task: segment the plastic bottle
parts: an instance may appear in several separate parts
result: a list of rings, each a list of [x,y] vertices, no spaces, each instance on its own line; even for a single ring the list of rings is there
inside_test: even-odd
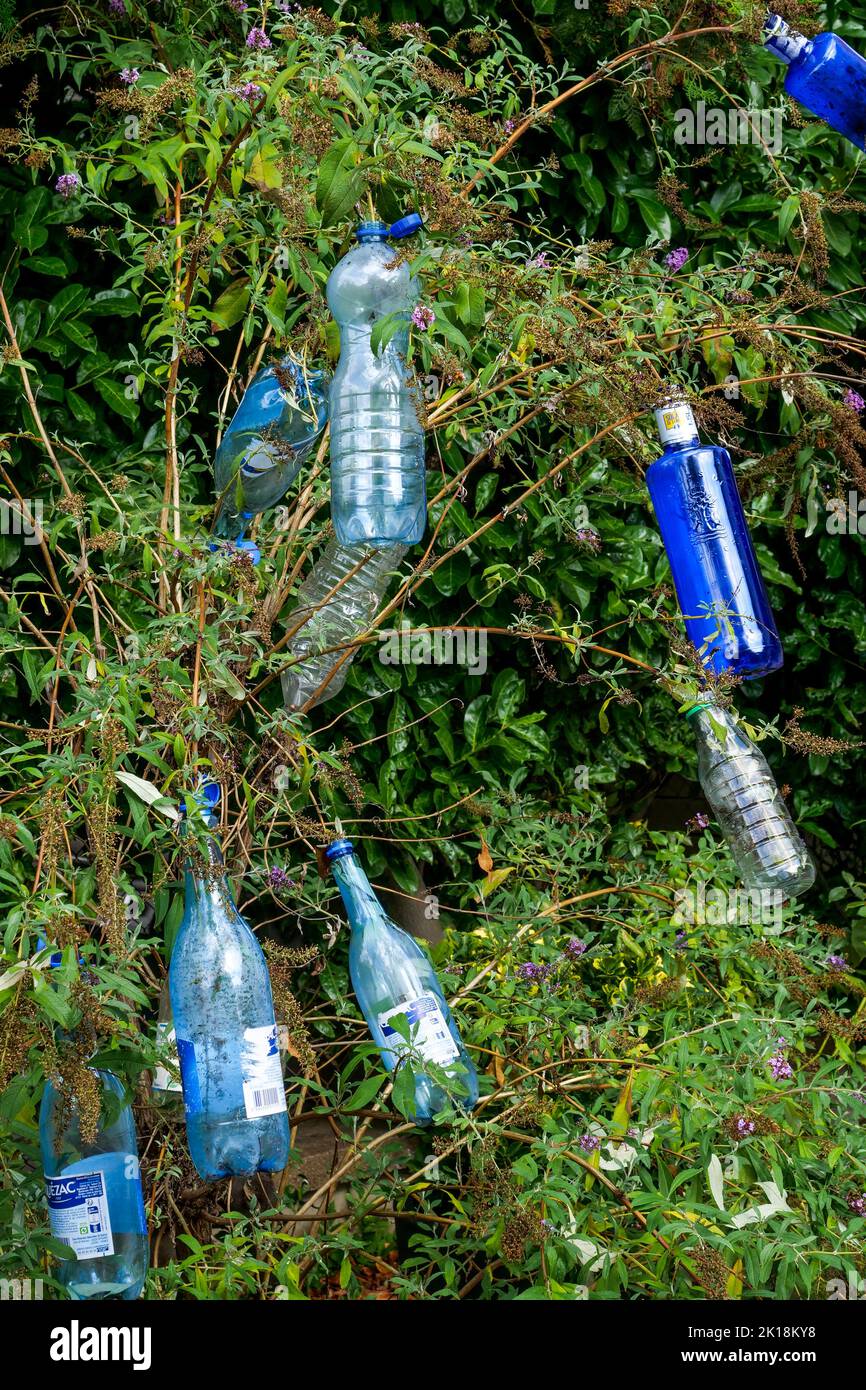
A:
[[[385,239],[409,236],[421,226],[420,216],[411,214],[389,227],[379,221],[362,222],[357,231],[358,244],[337,263],[329,278],[326,290],[328,305],[340,328],[341,356],[329,391],[332,518],[337,539],[345,546],[364,543],[381,549],[396,543],[411,545],[421,541],[426,523],[426,489],[424,467],[424,434],[407,376],[408,322],[418,296],[418,285],[405,262],[394,265],[396,254]],[[401,323],[382,349],[374,353],[371,343],[372,328],[384,315],[400,315]]]
[[[349,952],[350,973],[356,997],[387,1069],[392,1070],[405,1058],[415,1074],[414,1121],[420,1125],[428,1123],[445,1107],[457,1105],[470,1110],[479,1098],[477,1074],[459,1036],[432,963],[422,947],[386,915],[356,857],[351,842],[340,837],[325,851],[343,899],[352,931]],[[434,1063],[439,1074],[435,1077],[422,1069]]]
[[[291,486],[304,461],[319,440],[327,420],[327,380],[323,372],[304,369],[288,356],[278,365],[271,365],[258,370],[228,426],[216,455],[214,467],[218,508],[215,524],[216,535],[239,541],[251,517],[276,505]]]
[[[169,986],[167,979],[161,990],[155,1040],[160,1059],[152,1074],[151,1088],[154,1099],[161,1103],[169,1103],[183,1096],[175,1031],[171,1010]]]
[[[312,698],[330,672],[339,664],[339,669],[310,708],[335,696],[343,687],[356,649],[348,652],[327,650],[350,641],[366,629],[378,611],[392,575],[406,551],[406,545],[395,545],[378,552],[365,545],[346,547],[333,538],[299,589],[297,606],[288,620],[288,628],[293,628],[309,613],[308,618],[291,641],[289,650],[295,658],[305,658],[288,667],[281,677],[286,709],[301,709]]]
[[[82,1139],[77,1103],[62,1094],[50,1079],[46,1083],[40,1107],[39,1132],[52,1236],[72,1249],[73,1255],[59,1261],[58,1277],[72,1300],[136,1299],[141,1294],[148,1268],[148,1242],[133,1114],[121,1081],[111,1071],[93,1068],[100,1085],[100,1118],[93,1142]]]
[[[821,33],[809,40],[788,25],[779,15],[769,12],[764,26],[764,44],[788,65],[784,86],[787,93],[862,150],[866,149],[866,60],[833,32]]]
[[[681,400],[654,411],[665,453],[647,469],[646,480],[670,565],[687,633],[706,666],[717,674],[728,671],[745,678],[760,677],[784,664],[782,649],[738,493],[729,454],[724,448],[701,445],[692,409]]]
[[[209,834],[205,862],[188,862],[185,875],[185,909],[171,958],[169,981],[184,1099],[189,1150],[199,1175],[208,1180],[281,1170],[289,1154],[289,1126],[270,981],[263,953],[251,930],[235,907],[217,840]],[[217,824],[213,809],[219,798],[219,788],[207,783],[196,796],[208,828]]]
[[[775,890],[788,899],[803,893],[813,884],[816,869],[780,794],[765,757],[737,727],[730,713],[711,702],[698,702],[685,712],[695,731],[698,753],[698,772],[701,786],[720,826],[745,887],[751,890]]]

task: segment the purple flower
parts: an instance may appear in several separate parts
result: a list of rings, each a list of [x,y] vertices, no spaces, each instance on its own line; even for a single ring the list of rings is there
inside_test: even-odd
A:
[[[124,0],[108,0],[108,8],[109,12],[118,15],[125,15],[126,12],[125,7]]]
[[[768,1064],[774,1080],[785,1080],[793,1078],[794,1074],[793,1069],[785,1056],[779,1053],[770,1057]]]
[[[262,87],[253,82],[248,82],[232,88],[231,91],[246,101],[250,102],[262,95]]]
[[[247,0],[228,0],[229,6],[232,10],[239,14],[245,12],[248,7],[246,1]]]
[[[686,829],[703,830],[709,825],[709,818],[706,813],[699,812],[685,822]]]
[[[586,1153],[591,1153],[599,1149],[600,1145],[599,1138],[588,1132],[580,1136],[578,1143],[579,1147]]]
[[[290,887],[296,886],[295,882],[284,868],[277,866],[273,866],[270,870],[267,876],[267,883],[269,887],[277,891]]]
[[[524,980],[529,981],[543,981],[547,979],[551,969],[549,965],[538,964],[533,962],[524,962],[518,968],[518,976]]]
[[[848,968],[848,964],[844,957],[836,954],[829,954],[826,959],[826,963],[832,970],[839,971],[843,971]]]
[[[676,933],[674,946],[676,950],[681,951],[688,949],[688,942],[686,930],[682,929]]]
[[[847,1204],[850,1210],[855,1214],[859,1216],[866,1216],[866,1193],[860,1194],[852,1194],[847,1197]]]
[[[55,190],[65,198],[69,198],[78,189],[80,182],[79,176],[74,173],[65,173],[59,176],[55,185]]]
[[[677,271],[681,269],[689,258],[689,250],[682,246],[671,251],[665,258],[664,264],[672,271]]]
[[[534,268],[545,269],[549,267],[549,263],[547,253],[543,252],[539,252],[533,257],[526,261],[526,267],[530,269]]]
[[[578,960],[588,949],[586,943],[581,940],[572,937],[566,944],[565,948],[565,954],[572,960]]]
[[[265,50],[272,47],[271,41],[262,28],[254,26],[250,30],[246,39],[246,46],[256,49]]]
[[[426,306],[422,305],[417,305],[413,311],[411,317],[412,323],[421,331],[427,331],[435,321],[436,316],[433,310]]]
[[[120,81],[126,85],[131,86],[138,82],[140,75],[138,68],[123,68],[120,73]]]
[[[754,1133],[756,1128],[755,1122],[741,1115],[737,1120],[736,1127],[739,1135],[743,1136]]]
[[[866,407],[866,400],[851,388],[848,388],[844,394],[842,402],[856,412],[862,412]]]
[[[505,121],[503,127],[505,134],[510,135],[515,129],[517,124],[516,120],[510,118]]]

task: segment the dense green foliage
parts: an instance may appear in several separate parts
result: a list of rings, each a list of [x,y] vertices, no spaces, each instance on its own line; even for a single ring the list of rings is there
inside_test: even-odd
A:
[[[864,157],[829,129],[786,108],[781,145],[678,146],[676,112],[697,105],[763,107],[782,101],[780,67],[754,42],[765,7],[736,0],[645,8],[539,0],[532,19],[484,17],[460,0],[392,8],[377,19],[291,8],[124,1],[13,25],[1,50],[20,92],[16,124],[2,134],[3,318],[0,580],[1,738],[0,1275],[50,1270],[35,1117],[47,1066],[76,1094],[86,1085],[85,1050],[52,1042],[53,1032],[98,1034],[100,1055],[134,1092],[151,1233],[150,1297],[822,1297],[826,1280],[863,1274],[863,988],[857,968],[866,951],[862,753],[866,627],[861,536],[833,531],[828,501],[865,488],[859,413],[844,393],[862,389]],[[279,699],[294,592],[329,532],[326,445],[279,510],[257,524],[262,564],[208,546],[214,447],[254,370],[287,350],[313,366],[337,358],[323,288],[363,209],[389,217],[418,206],[426,230],[411,254],[435,321],[412,332],[412,362],[428,423],[430,524],[333,702],[291,717]],[[774,923],[677,916],[678,891],[734,888],[733,868],[716,827],[702,828],[691,735],[670,692],[696,690],[699,662],[684,640],[642,474],[658,452],[650,411],[670,380],[686,388],[707,436],[730,448],[786,653],[786,672],[722,694],[761,742],[821,868],[813,892]],[[149,1099],[156,1006],[182,904],[172,807],[205,770],[225,787],[224,836],[240,907],[268,945],[280,1016],[291,1032],[289,1091],[297,1152],[277,1185],[202,1186],[188,1163],[181,1115]],[[421,1137],[403,1120],[405,1085],[390,1089],[351,995],[338,899],[314,861],[339,821],[399,916],[443,927],[431,946],[484,1081],[479,1109]],[[488,669],[379,662],[378,628],[483,631]],[[332,1141],[323,1176],[311,1177],[305,1134]],[[864,51],[866,27],[827,12],[826,20]],[[663,810],[669,778],[680,788],[677,816]],[[49,977],[43,941],[65,953]]]

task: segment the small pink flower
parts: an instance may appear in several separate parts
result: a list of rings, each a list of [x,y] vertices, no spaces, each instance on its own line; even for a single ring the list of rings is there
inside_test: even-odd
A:
[[[866,400],[851,388],[848,388],[843,397],[843,403],[856,412],[862,412],[866,407]]]
[[[673,249],[665,258],[665,264],[671,271],[677,271],[681,269],[689,258],[689,253],[688,249],[684,247]]]
[[[120,73],[120,81],[126,85],[131,86],[138,82],[141,74],[137,68],[123,68]]]
[[[246,39],[246,46],[256,49],[265,50],[272,47],[271,41],[262,28],[254,26],[250,30]]]
[[[412,323],[421,331],[427,331],[435,321],[436,316],[433,310],[427,306],[419,305],[413,311],[411,317]]]

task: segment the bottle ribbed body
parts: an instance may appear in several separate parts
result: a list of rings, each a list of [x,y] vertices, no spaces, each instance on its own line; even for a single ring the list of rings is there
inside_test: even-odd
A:
[[[91,1141],[82,1139],[76,1102],[68,1104],[51,1081],[46,1082],[40,1107],[39,1132],[52,1235],[71,1249],[70,1257],[61,1259],[56,1273],[72,1300],[137,1299],[141,1294],[148,1268],[148,1245],[134,1119],[120,1080],[109,1071],[95,1070],[101,1086],[101,1112],[96,1137]]]
[[[217,847],[211,843],[211,877],[196,877],[187,872],[185,910],[172,955],[169,978],[190,1153],[199,1175],[208,1180],[283,1169],[289,1154],[289,1129],[271,986],[265,959],[256,938],[233,904]]]
[[[408,330],[399,325],[382,348],[374,351],[370,337],[376,323],[389,314],[407,317],[417,299],[417,285],[404,262],[395,265],[396,252],[380,240],[358,244],[337,264],[328,281],[327,299],[341,334],[340,359],[329,392],[332,518],[337,538],[345,545],[365,543],[381,548],[398,543],[415,544],[422,538],[426,522],[426,488],[424,466],[424,435],[407,370]]]
[[[699,709],[691,715],[698,747],[698,768],[701,785],[718,822],[746,888],[777,891],[790,899],[806,891],[814,883],[815,872],[813,862],[779,791],[765,757],[737,727],[727,711],[715,707]]]
[[[309,453],[322,434],[327,416],[327,385],[322,372],[304,372],[289,359],[280,365],[262,368],[253,379],[226,430],[215,459],[214,470],[219,509],[215,525],[216,534],[233,539],[241,533],[249,517],[275,506],[291,485]]]
[[[746,678],[759,677],[783,665],[782,649],[749,532],[728,453],[722,448],[696,444],[669,446],[665,454],[647,469],[646,480],[669,562],[687,633],[706,666],[717,674],[728,671]]]
[[[359,864],[351,853],[332,860],[332,868],[346,908],[352,930],[349,954],[350,973],[355,994],[386,1068],[391,1072],[401,1065],[411,1065],[415,1077],[413,1121],[422,1126],[432,1121],[440,1111],[456,1105],[470,1110],[478,1099],[478,1076],[460,1037],[432,962],[419,944],[386,916]],[[424,1069],[436,1066],[436,1076]]]
[[[406,545],[395,545],[381,551],[371,551],[369,546],[344,546],[336,539],[332,539],[299,589],[297,606],[287,622],[290,629],[306,618],[290,645],[291,655],[301,659],[282,674],[283,696],[287,709],[301,709],[314,695],[331,671],[338,669],[314,704],[330,699],[342,690],[354,653],[328,650],[351,641],[368,627],[379,608],[393,573],[406,551]]]

